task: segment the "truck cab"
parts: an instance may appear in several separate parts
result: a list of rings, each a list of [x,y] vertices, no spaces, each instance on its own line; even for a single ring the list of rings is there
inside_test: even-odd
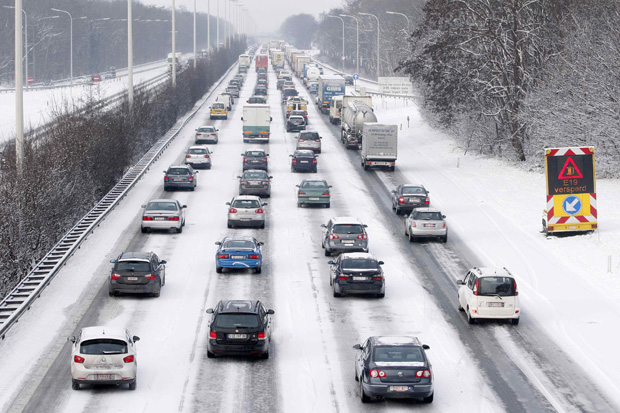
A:
[[[343,96],[337,96],[331,99],[329,113],[329,119],[330,123],[337,125],[341,123],[341,116],[343,101]]]

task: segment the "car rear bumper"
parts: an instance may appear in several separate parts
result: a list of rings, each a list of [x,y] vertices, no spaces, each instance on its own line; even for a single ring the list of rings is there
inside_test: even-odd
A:
[[[181,227],[182,223],[182,220],[176,221],[170,221],[167,220],[163,221],[142,221],[141,228],[158,229],[163,230],[173,228],[177,229]]]
[[[123,368],[111,369],[86,369],[83,364],[73,363],[71,365],[71,371],[72,379],[81,383],[96,384],[122,384],[131,383],[136,380],[137,371],[137,367],[135,363],[126,363]],[[113,375],[113,379],[99,380],[97,379],[97,375]]]
[[[317,165],[315,164],[310,163],[308,164],[302,164],[296,163],[298,164],[295,164],[291,167],[296,171],[314,171],[317,167]]]
[[[385,284],[378,281],[374,283],[349,283],[345,282],[335,281],[334,287],[337,293],[346,294],[385,294]]]
[[[238,220],[228,219],[228,224],[236,226],[258,227],[264,225],[265,221],[264,219],[259,220],[259,219],[248,218],[247,220]]]
[[[217,355],[236,355],[241,356],[258,355],[266,353],[269,349],[269,344],[267,340],[262,341],[255,344],[220,344],[215,340],[210,339],[207,346],[209,351]]]
[[[447,233],[447,228],[420,228],[418,227],[414,228],[410,227],[409,232],[412,236],[417,237],[444,237]]]
[[[355,244],[351,245],[341,244],[334,244],[329,241],[326,245],[326,247],[329,251],[341,253],[346,252],[368,252],[368,244]]]
[[[478,310],[471,307],[470,312],[471,318],[480,319],[516,319],[520,318],[520,309],[511,312],[507,312],[503,314],[495,314],[487,312],[479,313]],[[472,311],[477,311],[476,314]],[[515,311],[519,311],[516,314]]]
[[[330,197],[328,196],[298,196],[298,203],[303,204],[326,204],[330,203]]]
[[[164,184],[164,188],[166,189],[181,188],[190,188],[195,187],[195,186],[194,182],[169,182]]]
[[[161,287],[158,280],[154,281],[150,281],[146,284],[119,284],[114,280],[110,280],[109,290],[111,293],[118,292],[116,293],[141,294],[150,294],[159,292],[161,289]]]
[[[189,160],[184,162],[186,163],[184,164],[192,166],[193,168],[204,167],[210,167],[211,165],[211,161],[209,160],[201,161]]]
[[[247,259],[243,260],[223,259],[216,259],[216,266],[223,268],[233,268],[237,269],[252,268],[257,268],[261,267],[262,263],[262,259]]]
[[[211,114],[210,117],[210,119],[225,119],[227,118],[227,114]]]
[[[400,383],[382,384],[378,385],[374,384],[369,384],[364,382],[362,385],[366,394],[371,397],[404,399],[430,397],[433,393],[433,384],[422,384]],[[392,391],[393,386],[408,386],[408,391]]]
[[[252,142],[259,142],[257,143],[265,142],[269,142],[269,134],[264,134],[266,135],[244,135],[243,139]]]

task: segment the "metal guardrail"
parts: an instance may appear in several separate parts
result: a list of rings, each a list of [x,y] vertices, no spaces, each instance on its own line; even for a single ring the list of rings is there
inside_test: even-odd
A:
[[[153,146],[123,177],[112,190],[108,192],[94,208],[90,211],[68,232],[61,239],[27,275],[0,303],[0,338],[4,339],[7,332],[31,306],[33,302],[37,299],[62,267],[84,241],[113,209],[178,135],[181,128],[185,126],[212,96],[215,90],[238,63],[234,63],[213,86],[211,91],[194,111],[177,121],[173,127],[160,139]]]

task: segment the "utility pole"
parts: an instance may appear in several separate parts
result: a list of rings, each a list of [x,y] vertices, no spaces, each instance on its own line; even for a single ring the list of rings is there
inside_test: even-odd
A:
[[[15,76],[15,90],[16,124],[16,164],[17,174],[20,179],[23,175],[23,166],[24,162],[23,149],[24,138],[23,133],[23,73],[22,60],[23,56],[22,31],[22,0],[15,0]]]
[[[217,35],[216,42],[217,40],[216,50],[219,50],[220,42],[220,0],[216,0],[217,2],[217,19],[216,23],[217,29]]]
[[[207,45],[207,52],[210,52],[211,48],[210,35],[210,10],[210,0],[207,0],[208,11],[207,20]]]
[[[195,71],[196,67],[197,60],[196,43],[196,0],[194,0],[193,24],[193,49],[194,55],[193,68]]]
[[[172,64],[172,86],[176,88],[176,68],[177,64],[176,59],[176,38],[175,7],[175,0],[172,0]]]
[[[128,26],[128,100],[130,115],[133,113],[134,87],[133,82],[133,33],[132,24],[133,20],[132,15],[132,0],[128,0],[128,12],[127,16]]]

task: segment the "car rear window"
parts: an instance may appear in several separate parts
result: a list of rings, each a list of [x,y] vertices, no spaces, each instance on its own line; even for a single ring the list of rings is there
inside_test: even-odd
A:
[[[115,270],[120,271],[131,271],[150,272],[150,266],[149,262],[143,261],[118,261]]]
[[[297,158],[313,158],[315,157],[313,152],[308,150],[303,150],[305,151],[299,151],[295,152],[294,156]]]
[[[443,220],[442,216],[440,212],[421,212],[417,211],[415,215],[415,219],[420,220]]]
[[[402,189],[402,193],[405,195],[421,194],[425,194],[426,193],[423,187],[403,187]]]
[[[147,205],[146,210],[149,211],[177,211],[178,209],[177,204],[173,202],[149,202]]]
[[[303,132],[300,134],[300,138],[309,139],[318,139],[319,137],[318,133],[316,132]]]
[[[189,175],[190,173],[188,169],[186,168],[169,168],[167,172],[168,175]]]
[[[338,224],[333,226],[333,233],[340,234],[363,234],[364,230],[363,231],[363,226],[358,224]]]
[[[379,264],[374,260],[370,259],[358,258],[360,259],[344,259],[341,264],[342,270],[379,270]]]
[[[210,127],[200,127],[198,130],[198,132],[205,133],[212,133],[214,132],[214,128]]]
[[[314,189],[326,189],[328,186],[326,182],[322,181],[304,181],[300,186],[301,188]]]
[[[502,296],[514,296],[514,288],[515,282],[513,278],[509,277],[480,277],[479,280],[478,291],[478,295],[495,296],[497,295]]]
[[[259,328],[259,317],[255,314],[233,313],[231,314],[218,314],[214,321],[214,326],[221,328]]]
[[[246,240],[230,240],[225,242],[223,248],[227,248],[234,249],[232,248],[245,249],[254,249],[254,244],[252,241]]]
[[[214,103],[212,107],[214,109],[216,109],[221,110],[225,108],[225,105],[222,103]]]
[[[375,362],[424,362],[424,357],[420,348],[412,346],[379,346],[374,348],[373,356]]]
[[[127,353],[127,344],[124,340],[110,339],[107,338],[103,339],[97,339],[87,340],[83,341],[80,345],[80,353],[83,354],[93,355],[114,354],[123,354]]]
[[[245,174],[244,172],[243,179],[253,180],[251,179],[266,179],[267,177],[266,173],[260,172],[246,172]]]
[[[236,200],[232,203],[232,207],[239,208],[243,208],[247,209],[254,208],[259,208],[260,206],[259,202],[256,200]]]
[[[265,155],[265,153],[261,151],[247,151],[246,153],[246,157],[264,157]]]
[[[188,151],[189,154],[197,155],[202,154],[206,154],[207,152],[207,150],[203,148],[190,148]]]

